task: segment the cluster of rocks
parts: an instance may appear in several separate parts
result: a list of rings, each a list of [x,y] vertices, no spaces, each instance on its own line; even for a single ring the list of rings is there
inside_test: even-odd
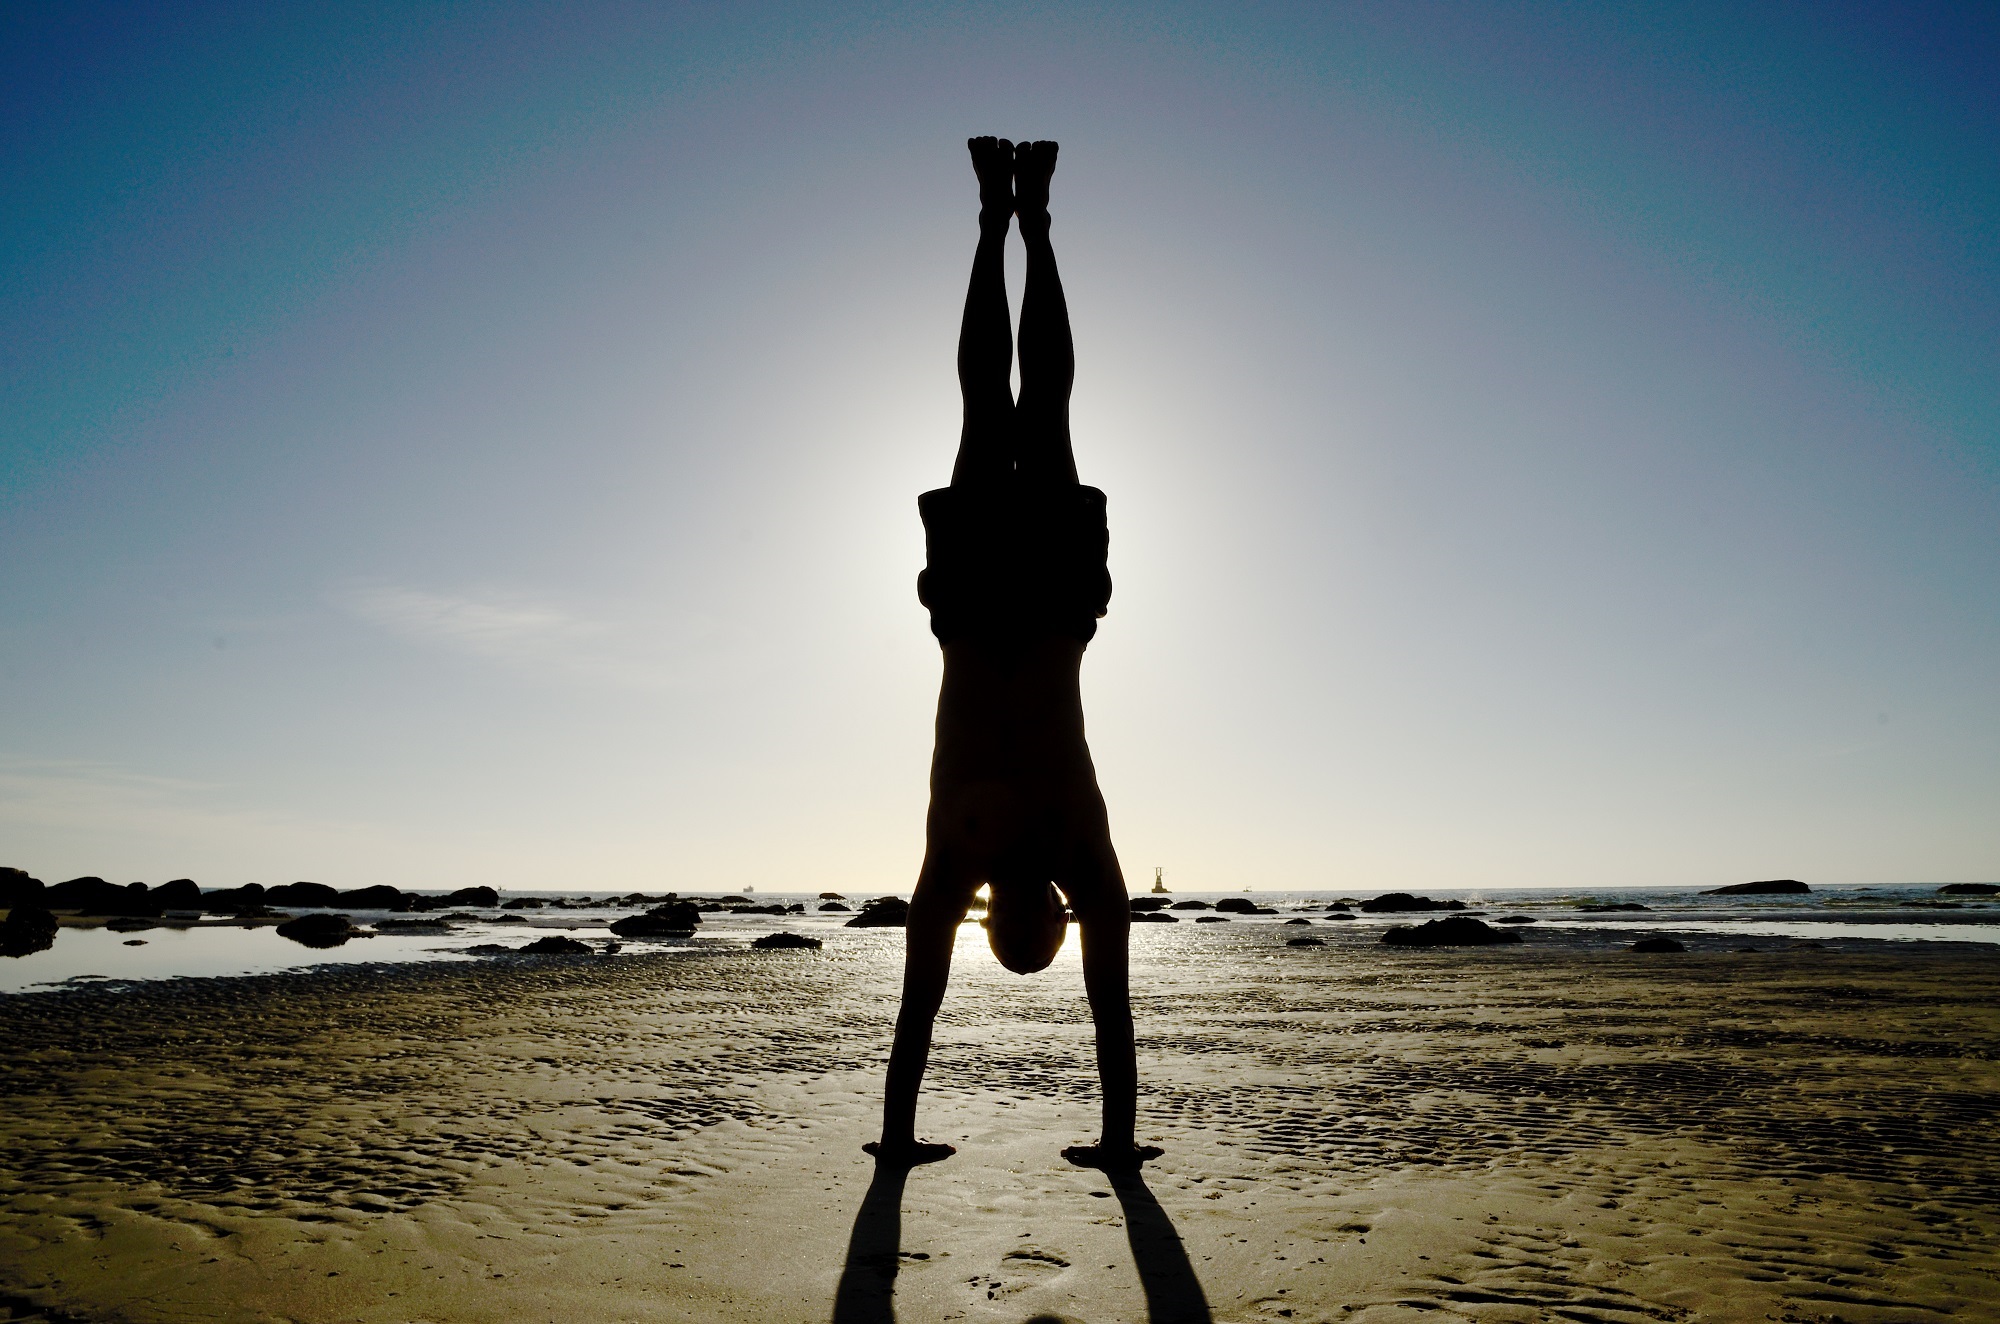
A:
[[[611,923],[610,930],[621,937],[649,938],[690,936],[701,923],[701,908],[692,903],[671,898],[641,914],[628,916]]]
[[[1795,895],[1808,894],[1812,891],[1803,881],[1784,879],[1756,881],[1720,887],[1703,891],[1700,895]]]
[[[1520,943],[1524,940],[1518,931],[1491,927],[1479,919],[1456,915],[1448,918],[1429,921],[1416,926],[1398,925],[1389,928],[1379,940],[1384,944],[1422,947],[1490,945]]]
[[[907,926],[909,907],[908,901],[892,896],[877,897],[863,904],[862,910],[845,922],[845,927],[867,928],[872,927],[885,927],[902,928]]]
[[[1456,900],[1435,900],[1431,898],[1402,892],[1393,892],[1359,903],[1359,908],[1366,913],[1410,913],[1444,911],[1462,911],[1466,909],[1466,903]]]
[[[1936,891],[1941,895],[1986,896],[1990,897],[2000,893],[2000,884],[1980,883],[1957,883],[1940,886]]]
[[[41,906],[16,904],[9,907],[6,920],[0,923],[0,956],[19,957],[47,949],[53,945],[58,926],[54,914]]]

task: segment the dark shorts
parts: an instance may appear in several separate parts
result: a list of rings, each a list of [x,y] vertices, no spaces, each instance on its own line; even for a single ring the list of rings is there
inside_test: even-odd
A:
[[[1054,634],[1090,642],[1111,596],[1105,494],[1095,487],[1010,484],[936,489],[918,497],[927,541],[927,567],[918,578],[918,596],[931,613],[931,629],[942,645],[960,638],[1017,639]]]

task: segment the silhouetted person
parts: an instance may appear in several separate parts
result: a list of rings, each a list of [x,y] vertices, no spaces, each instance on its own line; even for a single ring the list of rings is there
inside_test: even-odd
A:
[[[909,911],[903,996],[888,1070],[882,1139],[866,1147],[886,1163],[934,1162],[956,1151],[949,1145],[919,1143],[913,1133],[917,1099],[958,931],[978,888],[989,886],[988,937],[1003,967],[1025,975],[1047,967],[1065,938],[1065,898],[1081,929],[1082,956],[1104,1098],[1100,1142],[1063,1151],[1075,1163],[1128,1167],[1160,1152],[1135,1146],[1136,1068],[1128,987],[1129,904],[1085,736],[1079,684],[1080,661],[1110,598],[1104,493],[1078,483],[1067,420],[1074,359],[1067,309],[1049,237],[1048,190],[1058,144],[969,140],[981,194],[980,228],[957,352],[965,420],[950,486],[920,496],[929,560],[918,587],[944,655],[924,859]],[[1020,331],[1021,387],[1018,403],[1010,387],[1013,348],[1002,253],[1015,214],[1028,252]]]

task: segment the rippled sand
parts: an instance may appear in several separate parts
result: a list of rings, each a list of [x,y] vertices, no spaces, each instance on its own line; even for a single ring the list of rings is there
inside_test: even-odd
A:
[[[1025,981],[999,972],[969,929],[926,1095],[923,1130],[962,1152],[899,1183],[880,1180],[858,1146],[871,1136],[899,969],[900,933],[841,931],[822,953],[732,951],[329,971],[0,998],[0,1319],[48,1306],[78,1320],[517,1321],[914,1321],[1891,1320],[1999,1318],[2000,959],[1968,950],[1655,955],[1516,948],[1453,953],[1394,951],[1335,933],[1326,948],[1284,948],[1282,929],[1135,929],[1143,1133],[1169,1151],[1135,1184],[1068,1167],[1056,1153],[1095,1127],[1089,1032],[1073,960]]]

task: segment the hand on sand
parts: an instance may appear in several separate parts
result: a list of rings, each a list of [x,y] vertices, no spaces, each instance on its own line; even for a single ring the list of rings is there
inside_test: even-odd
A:
[[[1016,168],[1016,152],[1013,144],[1007,140],[987,136],[968,138],[968,147],[979,183],[982,213],[1011,218],[1015,206],[1013,183],[1013,175]]]
[[[914,1141],[892,1145],[877,1141],[865,1144],[862,1149],[876,1158],[878,1165],[911,1167],[940,1161],[955,1154],[955,1147],[948,1144]]]
[[[1037,217],[1047,212],[1051,179],[1060,145],[1053,141],[1021,142],[1015,146],[1013,168],[1016,211],[1024,217]]]
[[[1136,1169],[1145,1162],[1161,1157],[1164,1152],[1161,1147],[1148,1145],[1132,1145],[1114,1149],[1099,1145],[1078,1145],[1067,1147],[1061,1151],[1063,1157],[1074,1165],[1111,1171]]]

